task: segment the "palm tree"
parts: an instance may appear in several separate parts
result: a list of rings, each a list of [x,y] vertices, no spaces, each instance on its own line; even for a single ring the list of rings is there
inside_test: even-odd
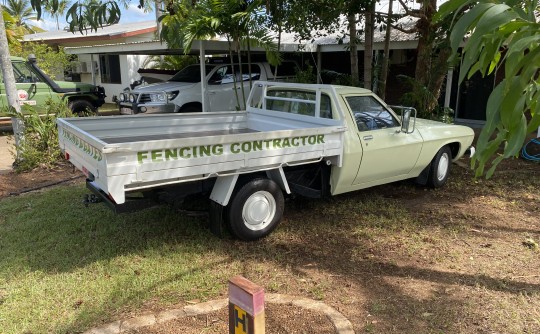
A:
[[[3,6],[4,10],[11,16],[15,19],[15,26],[23,28],[25,34],[29,34],[39,32],[43,32],[44,30],[36,26],[30,24],[26,21],[37,19],[35,12],[31,8],[29,0],[7,0],[6,5]]]
[[[16,26],[16,19],[9,14],[8,12],[2,10],[2,14],[6,31],[6,35],[8,43],[11,47],[19,44],[18,40],[21,39],[24,34],[24,32],[21,28]]]
[[[198,2],[194,5],[189,2],[181,2],[181,6],[173,8],[175,13],[162,18],[164,25],[162,34],[169,42],[183,47],[185,52],[190,51],[193,41],[208,39],[218,36],[225,36],[229,44],[229,53],[231,61],[231,69],[233,66],[233,51],[238,56],[240,76],[242,79],[242,51],[247,48],[249,58],[249,51],[252,46],[260,46],[266,50],[268,61],[277,65],[278,60],[276,46],[266,32],[257,24],[255,19],[260,11],[265,1],[257,0],[249,2],[244,0],[208,0]],[[236,76],[233,76],[234,89],[238,103],[238,107],[244,108],[238,95]],[[245,97],[244,86],[241,85],[243,105],[245,103]]]
[[[157,55],[153,56],[150,56],[144,61],[143,66],[145,68],[157,69],[168,70],[180,70],[189,65],[197,63],[197,57],[193,56],[181,55],[166,55],[162,57]]]
[[[53,3],[52,1],[48,2],[47,3],[45,7],[45,11],[47,11],[51,16],[55,18],[56,22],[56,26],[57,30],[60,30],[59,23],[59,17],[64,15],[67,10],[69,4],[69,0],[59,0],[56,8],[54,8]]]

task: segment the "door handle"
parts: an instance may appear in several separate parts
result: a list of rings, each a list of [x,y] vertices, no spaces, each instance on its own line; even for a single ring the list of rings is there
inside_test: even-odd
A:
[[[368,136],[363,136],[363,139],[367,141],[368,140],[372,140],[373,138],[373,136],[371,135],[366,135]]]
[[[217,93],[215,91],[211,91],[207,93],[210,95],[214,95]]]

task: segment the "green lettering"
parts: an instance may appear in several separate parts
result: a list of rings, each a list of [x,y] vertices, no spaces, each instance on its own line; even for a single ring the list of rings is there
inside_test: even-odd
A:
[[[207,146],[200,146],[200,155],[201,157],[206,155],[207,156],[211,156],[211,146],[209,145],[205,145]]]
[[[299,138],[297,137],[293,137],[291,140],[293,146],[297,147],[298,145],[299,147]]]
[[[148,159],[147,152],[137,152],[137,156],[139,164],[142,164],[144,159]]]
[[[281,139],[274,139],[273,142],[273,147],[276,148],[281,148]]]
[[[212,153],[215,155],[222,155],[223,153],[223,145],[221,144],[217,144],[212,147]]]
[[[153,150],[152,152],[151,150],[151,155],[153,163],[154,162],[159,162],[163,161],[162,158],[162,153],[164,153],[160,150]]]
[[[179,154],[181,158],[186,158],[184,159],[191,158],[191,154],[186,154],[183,152],[188,151],[191,149],[188,147],[183,147],[179,149]]]
[[[165,152],[165,160],[170,160],[172,159],[177,160],[178,156],[178,153],[176,149],[166,149]]]
[[[251,150],[251,142],[243,142],[241,146],[242,147],[242,151],[246,153],[249,153]]]
[[[305,146],[306,144],[306,138],[309,136],[303,136],[301,137],[302,139],[302,145]]]
[[[316,139],[316,136],[309,136],[308,141],[309,144],[311,145],[315,145],[317,137]]]
[[[282,146],[283,148],[287,147],[291,147],[290,141],[289,138],[284,138],[282,141]]]
[[[322,144],[326,143],[324,141],[324,135],[317,135],[317,143],[319,144],[324,143]]]
[[[266,149],[270,149],[270,144],[272,140],[270,139],[266,140],[264,140],[264,142],[266,145],[265,149],[266,147]]]
[[[240,147],[239,149],[240,143],[234,143],[232,144],[231,145],[231,151],[233,154],[237,154],[240,153]]]
[[[253,151],[261,151],[262,149],[263,144],[262,141],[256,141],[252,142],[252,147]]]

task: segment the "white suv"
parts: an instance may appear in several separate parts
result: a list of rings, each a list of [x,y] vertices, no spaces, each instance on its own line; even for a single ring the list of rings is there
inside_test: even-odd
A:
[[[119,95],[119,106],[121,114],[189,112],[202,112],[202,106],[200,64],[195,64],[184,68],[167,81],[138,87],[131,91],[127,91]],[[252,82],[256,80],[283,81],[294,77],[296,66],[295,62],[284,62],[278,68],[277,77],[274,77],[275,68],[266,62],[260,63],[242,64],[242,79],[240,75],[238,63],[234,65],[234,73],[231,64],[205,64],[208,98],[207,111],[229,111],[236,110],[240,107],[238,101],[242,99],[242,84],[246,99],[250,89],[250,75]],[[236,93],[233,79],[233,75],[237,76]]]

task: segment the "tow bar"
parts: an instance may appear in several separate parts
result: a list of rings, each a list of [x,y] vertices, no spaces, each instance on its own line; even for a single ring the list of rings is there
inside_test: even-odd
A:
[[[85,194],[84,197],[83,202],[86,208],[87,207],[89,206],[89,204],[99,203],[103,201],[102,199],[94,194]]]

